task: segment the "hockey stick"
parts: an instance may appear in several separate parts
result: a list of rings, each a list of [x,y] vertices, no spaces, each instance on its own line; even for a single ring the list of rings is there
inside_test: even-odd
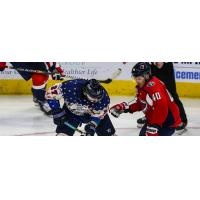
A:
[[[64,122],[64,125],[68,126],[70,128],[75,131],[76,131],[82,135],[80,136],[86,136],[86,133],[78,129],[71,124],[67,122]]]
[[[115,79],[122,73],[122,69],[120,68],[118,68],[117,71],[115,71],[111,77],[105,80],[99,80],[100,84],[101,83],[109,84],[110,83]]]
[[[10,67],[7,68],[10,69],[14,69],[18,71],[25,72],[33,73],[44,74],[51,75],[51,72],[38,70],[27,69],[19,68],[15,68],[10,66]],[[109,84],[110,83],[115,79],[122,73],[122,69],[121,68],[117,69],[110,78],[103,80],[97,80],[101,83]],[[65,76],[63,79],[63,80],[68,81],[66,80],[80,79],[82,78],[73,76],[66,75]]]
[[[34,73],[43,74],[47,74],[51,75],[51,72],[38,70],[27,69],[21,68],[15,68],[11,66],[10,66],[6,68],[11,69],[12,69],[23,72]]]

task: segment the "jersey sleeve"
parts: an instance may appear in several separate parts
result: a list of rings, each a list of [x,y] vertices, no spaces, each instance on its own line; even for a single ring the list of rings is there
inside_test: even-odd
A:
[[[46,93],[45,97],[47,100],[49,105],[53,111],[59,109],[60,109],[60,104],[59,100],[63,97],[62,87],[61,89],[62,85],[61,83],[59,84],[57,84],[51,87],[50,87]]]
[[[135,102],[129,106],[129,112],[132,113],[139,111],[141,111],[142,110],[141,105],[138,101],[138,99],[136,96],[135,101]]]
[[[96,117],[92,116],[91,119],[90,123],[94,124],[94,125],[96,128],[99,124],[101,120],[99,117]]]
[[[110,103],[110,99],[107,93],[105,91],[105,96],[103,100],[99,106],[98,110],[95,110],[94,108],[93,113],[91,116],[91,122],[97,127],[101,121],[103,119],[104,119],[105,116],[108,112]]]
[[[139,111],[141,111],[142,110],[140,102],[138,100],[138,89],[136,86],[136,95],[134,100],[134,104],[133,102],[129,107],[129,112],[132,113]]]

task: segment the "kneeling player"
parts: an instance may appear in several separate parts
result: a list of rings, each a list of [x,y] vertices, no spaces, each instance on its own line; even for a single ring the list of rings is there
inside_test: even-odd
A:
[[[85,131],[87,136],[94,136],[95,132],[99,136],[111,136],[115,134],[115,130],[111,121],[107,113],[110,103],[110,99],[105,89],[100,84],[97,80],[93,79],[89,80],[77,79],[79,80],[74,80],[68,81],[55,85],[48,90],[46,94],[46,98],[52,110],[54,122],[57,126],[56,131],[57,135],[62,135],[73,136],[75,131],[69,127],[65,125],[65,121],[66,122],[76,128],[86,123],[85,127]],[[64,105],[61,109],[60,101],[63,97],[64,101]]]
[[[50,115],[51,115],[51,110],[45,98],[46,86],[49,76],[48,71],[50,71],[52,76],[53,81],[54,80],[61,80],[64,75],[63,71],[59,65],[55,62],[13,62],[9,63],[1,62],[0,65],[0,71],[3,71],[6,67],[7,69],[7,65],[12,65],[13,68],[17,70],[19,74],[23,77],[23,79],[27,81],[31,79],[32,79],[32,86],[33,100],[35,104],[40,106],[40,108],[45,114]],[[43,72],[45,73],[29,72],[29,70],[35,71],[39,70]]]
[[[137,91],[136,97],[134,103],[130,105],[124,102],[113,106],[110,110],[111,114],[115,117],[119,117],[120,114],[130,112],[128,113],[133,113],[137,111],[143,111],[146,117],[147,121],[144,125],[140,132],[140,136],[171,136],[175,132],[175,128],[181,124],[181,120],[178,107],[171,96],[163,82],[161,82],[158,78],[151,76],[151,69],[149,63],[143,63],[141,62],[136,64],[133,68],[132,72],[132,76],[135,80],[137,85],[136,87]]]

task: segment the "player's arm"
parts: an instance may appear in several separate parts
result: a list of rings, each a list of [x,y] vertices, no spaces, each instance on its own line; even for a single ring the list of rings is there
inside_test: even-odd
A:
[[[61,82],[60,84],[57,84],[48,89],[45,96],[50,107],[51,107],[53,116],[54,122],[56,125],[61,125],[66,121],[65,116],[65,110],[60,107],[60,101],[63,97],[62,86]]]
[[[91,120],[85,127],[86,136],[87,135],[94,136],[94,135],[96,131],[96,129],[100,123],[102,119],[105,119],[103,118],[107,115],[109,108],[109,104],[107,104],[107,106],[102,110],[98,111],[98,113],[94,114],[91,116]]]
[[[55,80],[63,80],[63,79],[65,76],[64,72],[59,63],[57,62],[46,62],[46,66],[47,65],[49,70],[51,73],[52,79]]]
[[[91,117],[91,121],[85,126],[85,131],[87,136],[94,136],[95,132],[96,132],[96,128],[97,128],[101,120],[99,117]]]
[[[135,99],[132,101],[135,102],[130,104],[130,103],[123,102],[119,104],[117,104],[112,107],[111,106],[110,112],[113,116],[117,118],[123,113],[133,113],[139,111],[141,111],[142,110],[141,105],[138,100],[137,95],[136,95]]]

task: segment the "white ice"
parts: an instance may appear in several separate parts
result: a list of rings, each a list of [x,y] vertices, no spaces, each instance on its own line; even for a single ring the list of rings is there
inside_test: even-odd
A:
[[[5,136],[35,136],[55,136],[55,127],[52,121],[52,119],[44,115],[39,109],[39,108],[34,106],[31,96],[0,96],[0,135]],[[185,106],[189,121],[188,127],[188,131],[182,135],[189,136],[195,136],[200,135],[200,99],[182,99],[183,103]],[[140,130],[136,126],[136,121],[139,117],[143,116],[142,113],[136,113],[132,115],[130,114],[123,114],[118,120],[111,116],[111,118],[119,136],[137,136]],[[132,100],[132,97],[112,97],[111,99],[112,105],[120,102]]]

